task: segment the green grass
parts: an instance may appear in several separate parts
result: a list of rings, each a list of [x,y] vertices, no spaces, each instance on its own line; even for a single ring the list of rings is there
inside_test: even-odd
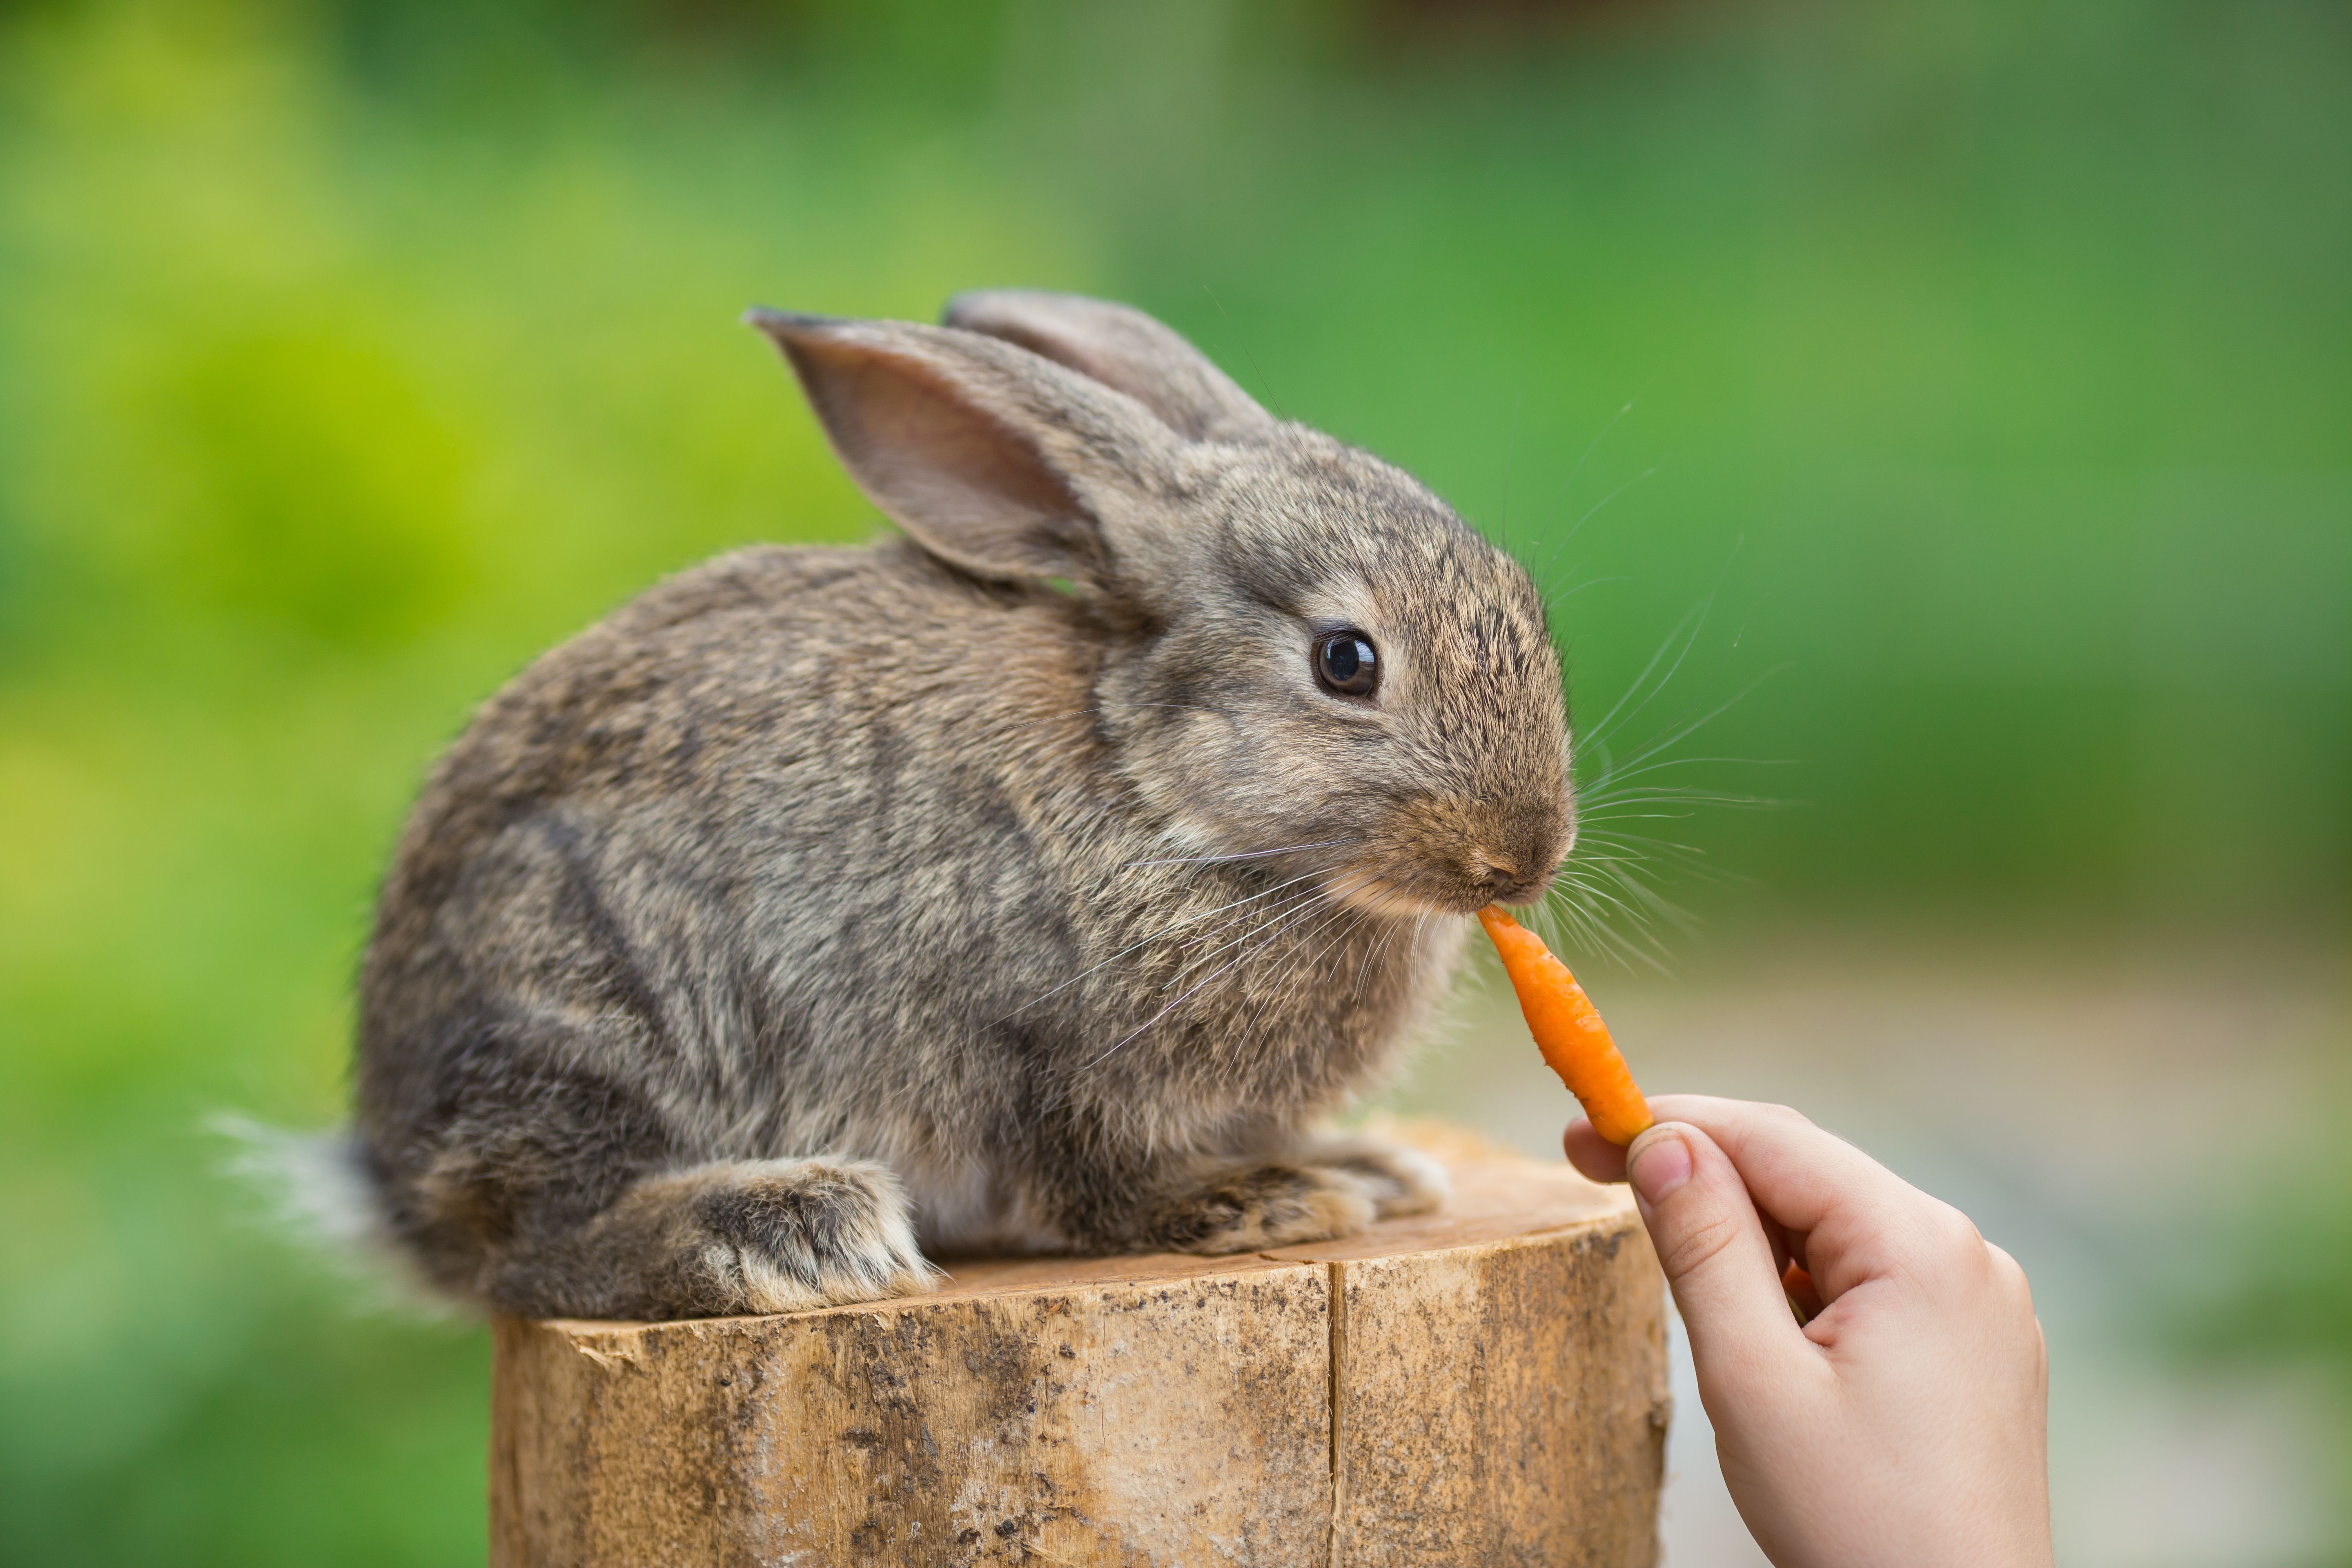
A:
[[[765,344],[732,323],[746,303],[927,317],[956,289],[1012,280],[1129,297],[1192,333],[1266,400],[1411,465],[1537,566],[1556,593],[1580,714],[1598,717],[1692,611],[1709,608],[1675,681],[1612,739],[1618,755],[1766,679],[1678,752],[1788,764],[1695,766],[1692,782],[1801,803],[1670,825],[1754,885],[1685,893],[1720,922],[1894,909],[2134,921],[2339,921],[2352,846],[2352,32],[2334,6],[2136,4],[1630,7],[1530,32],[1431,30],[1348,5],[719,6],[657,26],[651,8],[114,2],[0,8],[0,1557],[29,1562],[445,1562],[479,1550],[481,1341],[341,1309],[347,1292],[254,1225],[195,1126],[224,1106],[310,1125],[338,1114],[353,966],[373,879],[418,774],[477,700],[528,658],[665,572],[748,539],[857,539],[872,527]]]

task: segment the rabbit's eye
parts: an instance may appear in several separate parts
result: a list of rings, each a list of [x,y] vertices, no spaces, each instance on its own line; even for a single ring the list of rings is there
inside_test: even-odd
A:
[[[1360,631],[1350,628],[1323,635],[1315,642],[1314,670],[1321,685],[1335,694],[1360,698],[1371,696],[1378,680],[1378,656],[1370,641]]]

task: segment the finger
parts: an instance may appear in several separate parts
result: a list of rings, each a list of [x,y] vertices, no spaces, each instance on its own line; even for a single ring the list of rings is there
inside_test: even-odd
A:
[[[1858,1204],[1929,1200],[1870,1156],[1787,1107],[1698,1096],[1660,1096],[1651,1103],[1660,1120],[1683,1121],[1704,1129],[1734,1164],[1759,1207],[1790,1231],[1809,1233],[1837,1209]]]
[[[1626,1149],[1604,1139],[1587,1119],[1580,1119],[1570,1124],[1563,1133],[1563,1148],[1570,1163],[1590,1180],[1604,1184],[1624,1181]]]
[[[1655,1125],[1637,1138],[1628,1151],[1628,1176],[1701,1367],[1716,1375],[1734,1375],[1738,1370],[1759,1371],[1797,1347],[1802,1335],[1791,1316],[1761,1221],[1736,1167],[1705,1131],[1694,1126],[1671,1122]]]
[[[1917,1190],[1859,1150],[1784,1107],[1688,1096],[1661,1096],[1652,1103],[1658,1112],[1705,1129],[1731,1161],[1760,1209],[1805,1239],[1801,1258],[1825,1301],[1833,1301],[1854,1285],[1904,1265],[1917,1270],[1950,1255],[1956,1243],[1974,1235],[1964,1215]]]

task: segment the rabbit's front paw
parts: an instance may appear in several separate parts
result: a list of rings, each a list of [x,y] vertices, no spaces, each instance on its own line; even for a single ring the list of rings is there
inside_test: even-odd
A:
[[[1378,1197],[1367,1181],[1339,1168],[1271,1163],[1234,1166],[1217,1173],[1199,1188],[1161,1206],[1148,1229],[1150,1242],[1169,1249],[1210,1254],[1235,1253],[1343,1236],[1362,1228],[1377,1215]]]
[[[688,1205],[701,1240],[698,1260],[720,1298],[736,1298],[724,1310],[741,1312],[790,1312],[927,1291],[933,1289],[939,1273],[922,1258],[912,1233],[907,1199],[888,1169],[868,1162],[809,1159],[732,1163],[703,1170]]]

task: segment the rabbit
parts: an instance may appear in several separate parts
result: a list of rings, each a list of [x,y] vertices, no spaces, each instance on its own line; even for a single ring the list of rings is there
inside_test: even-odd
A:
[[[440,1291],[506,1313],[631,1320],[794,1311],[929,1289],[936,1257],[976,1250],[1234,1253],[1337,1237],[1443,1201],[1444,1173],[1417,1152],[1325,1131],[1330,1116],[1381,1082],[1446,983],[1477,907],[1538,899],[1575,837],[1565,691],[1543,600],[1522,568],[1398,468],[1264,409],[1176,332],[1132,308],[1074,296],[1003,289],[953,299],[940,326],[753,310],[746,317],[782,349],[847,473],[902,532],[864,548],[749,547],[670,578],[541,658],[487,702],[433,772],[394,850],[360,976],[354,1137],[381,1226]]]

